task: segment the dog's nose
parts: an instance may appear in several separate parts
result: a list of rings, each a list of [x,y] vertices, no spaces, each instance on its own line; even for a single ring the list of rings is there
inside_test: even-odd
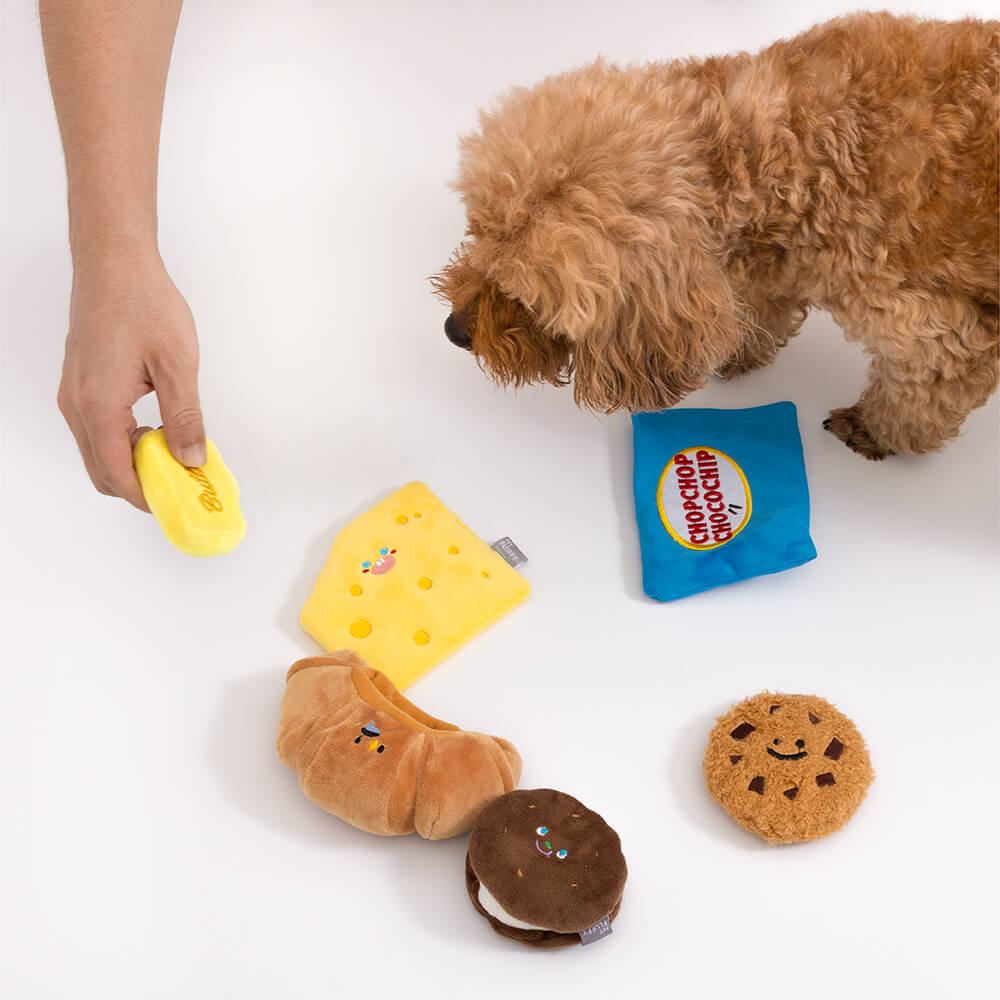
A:
[[[472,350],[472,340],[454,313],[451,313],[445,322],[444,327],[446,335],[450,342],[455,345],[466,350]]]

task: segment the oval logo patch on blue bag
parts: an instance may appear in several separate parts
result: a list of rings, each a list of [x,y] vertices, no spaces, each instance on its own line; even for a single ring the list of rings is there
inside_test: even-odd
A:
[[[633,415],[634,485],[645,593],[659,601],[671,600],[723,585],[801,565],[817,556],[809,532],[809,497],[795,407],[790,401],[746,409],[680,409]]]
[[[657,489],[657,505],[664,525],[676,542],[690,549],[701,550],[715,548],[730,541],[745,527],[752,510],[751,490],[742,469],[726,454],[708,446],[687,448],[672,457],[663,472]]]

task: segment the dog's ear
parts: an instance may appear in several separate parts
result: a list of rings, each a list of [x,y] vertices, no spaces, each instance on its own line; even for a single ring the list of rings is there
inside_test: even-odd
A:
[[[743,333],[733,289],[718,262],[707,226],[681,218],[659,221],[626,213],[614,220],[592,214],[589,218],[575,210],[570,221],[539,219],[525,243],[536,269],[523,268],[538,275],[536,288],[526,290],[538,314],[545,317],[550,334],[564,334],[573,346],[574,395],[579,404],[599,411],[663,409],[704,384],[706,378],[737,351]],[[545,270],[536,271],[541,260]]]
[[[609,324],[583,332],[574,349],[574,395],[580,405],[606,412],[624,408],[633,411],[659,410],[673,405],[689,393],[703,386],[708,376],[735,353],[744,334],[731,285],[709,249],[700,244],[664,240],[662,244],[632,243],[621,246],[621,285],[615,290],[621,301]]]

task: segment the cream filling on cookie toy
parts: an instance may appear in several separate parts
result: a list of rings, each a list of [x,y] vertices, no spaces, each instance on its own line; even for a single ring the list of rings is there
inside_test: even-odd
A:
[[[497,920],[509,926],[521,929],[547,931],[552,929],[531,924],[521,920],[507,913],[492,894],[480,883],[478,894],[478,900],[486,911]]]

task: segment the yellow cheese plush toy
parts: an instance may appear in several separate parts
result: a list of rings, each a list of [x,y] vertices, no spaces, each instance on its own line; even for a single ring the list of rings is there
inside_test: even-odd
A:
[[[346,526],[335,539],[327,561],[300,615],[303,626],[327,651],[354,647],[374,667],[388,676],[402,690],[450,653],[527,598],[529,583],[496,552],[477,537],[422,483],[413,481]]]

